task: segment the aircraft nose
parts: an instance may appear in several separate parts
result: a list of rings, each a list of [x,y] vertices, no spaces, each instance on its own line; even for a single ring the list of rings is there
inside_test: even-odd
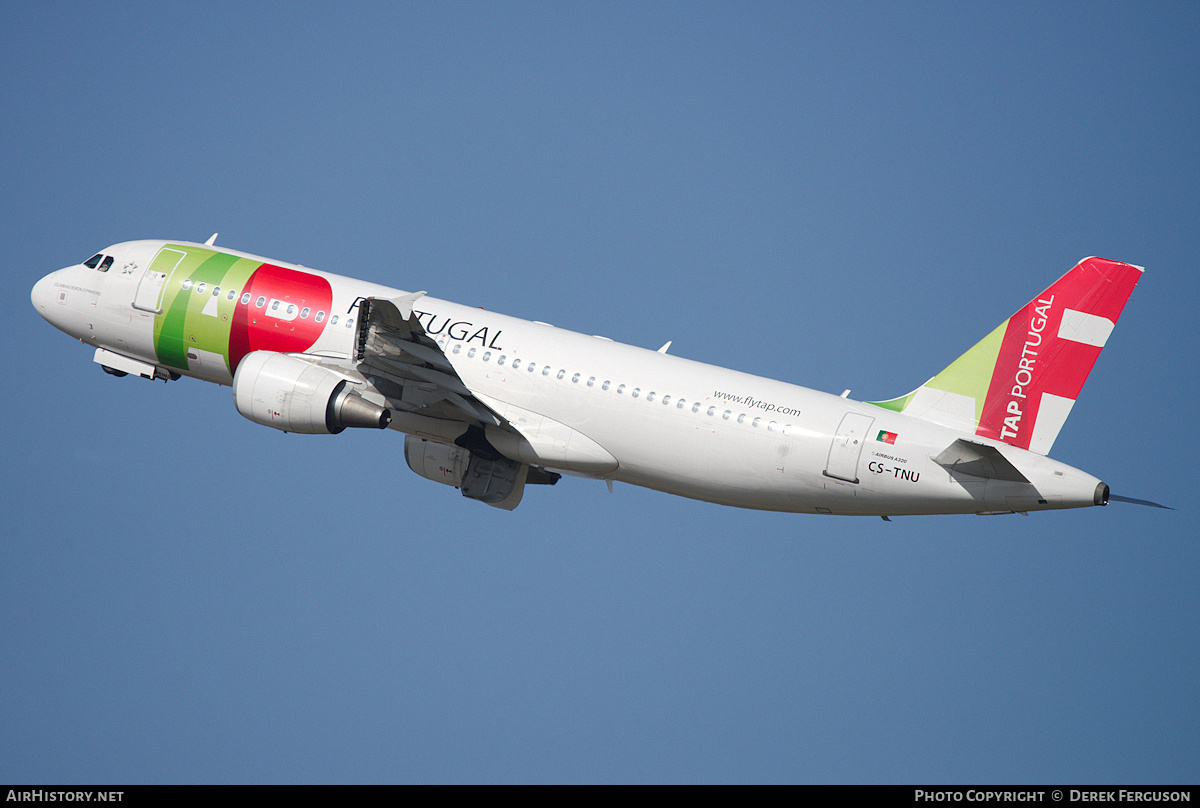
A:
[[[39,315],[56,328],[70,334],[74,314],[63,295],[67,294],[64,288],[71,288],[71,267],[53,272],[40,279],[33,287],[30,294],[32,304]]]
[[[31,293],[31,302],[40,315],[46,318],[49,307],[51,305],[53,277],[54,272],[40,279],[33,287]]]

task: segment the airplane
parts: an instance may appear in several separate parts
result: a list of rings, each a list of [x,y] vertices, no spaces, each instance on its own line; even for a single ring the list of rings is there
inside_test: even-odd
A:
[[[1084,259],[935,376],[903,397],[861,402],[684,358],[626,344],[216,246],[215,234],[205,242],[142,240],[114,244],[81,263],[47,274],[31,290],[32,305],[50,324],[94,349],[94,359],[108,374],[170,380],[187,376],[231,387],[236,410],[251,421],[286,432],[335,435],[348,428],[390,429],[405,433],[405,461],[417,475],[458,489],[464,497],[510,511],[520,503],[527,485],[554,485],[563,474],[631,484],[708,502],[769,511],[846,515],[1001,514],[1105,505],[1118,499],[1101,480],[1047,456],[1141,274],[1139,266],[1093,257]]]

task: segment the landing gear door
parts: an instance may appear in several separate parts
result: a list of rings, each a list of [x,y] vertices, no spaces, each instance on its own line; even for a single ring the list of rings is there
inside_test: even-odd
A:
[[[133,304],[135,308],[156,314],[161,313],[160,301],[164,283],[169,276],[186,254],[182,251],[164,248],[159,253],[151,264],[144,272],[137,289]]]
[[[856,413],[847,413],[843,418],[831,444],[826,468],[824,472],[826,476],[858,484],[857,468],[860,456],[874,418]]]

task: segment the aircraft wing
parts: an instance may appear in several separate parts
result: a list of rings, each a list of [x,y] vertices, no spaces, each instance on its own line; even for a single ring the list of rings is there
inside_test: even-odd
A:
[[[359,302],[360,315],[354,359],[360,369],[389,380],[400,388],[398,397],[388,396],[393,401],[399,401],[403,410],[485,424],[504,425],[505,421],[468,389],[440,347],[425,333],[414,312],[413,305],[426,292],[416,292],[392,299],[368,298]]]
[[[392,299],[369,299],[361,301],[356,363],[360,371],[383,377],[402,387],[401,401],[413,412],[467,422],[483,429],[471,429],[454,443],[488,459],[503,457],[539,468],[552,468],[599,476],[616,470],[618,462],[607,450],[571,426],[468,388],[440,347],[425,333],[412,307],[424,293],[418,292]],[[530,483],[553,483],[559,475],[543,471],[531,472]]]

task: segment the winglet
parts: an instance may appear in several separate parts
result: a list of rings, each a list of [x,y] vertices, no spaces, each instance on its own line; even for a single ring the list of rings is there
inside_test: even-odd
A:
[[[425,295],[425,290],[389,299],[381,298],[371,298],[372,315],[384,323],[386,327],[407,333],[407,322],[412,318],[415,302]]]
[[[1044,455],[1049,452],[1082,387],[1144,269],[1138,266],[1092,257],[1081,262],[928,382],[907,395],[886,401],[868,403],[1000,441]]]
[[[408,320],[412,315],[414,305],[416,301],[428,293],[424,291],[419,291],[391,299],[390,301],[397,309],[403,319]]]

